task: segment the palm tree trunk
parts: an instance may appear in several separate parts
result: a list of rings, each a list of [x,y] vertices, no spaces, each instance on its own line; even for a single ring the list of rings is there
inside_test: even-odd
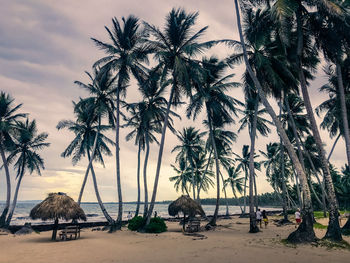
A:
[[[114,222],[114,221],[107,211],[102,201],[99,193],[97,181],[96,176],[92,163],[91,162],[91,166],[90,166],[93,182],[94,187],[97,200],[101,210],[106,219],[111,226]],[[87,152],[89,163],[91,159],[92,161],[89,150]]]
[[[209,156],[208,158],[208,162],[206,166],[205,173],[204,171],[203,178],[207,173],[208,169],[211,162],[212,151],[214,150],[210,150]],[[204,180],[202,179],[200,183],[200,185],[197,192],[197,200],[200,204],[200,191],[201,191]]]
[[[120,167],[120,157],[119,152],[120,154],[119,139],[120,119],[120,91],[121,85],[118,85],[117,92],[116,97],[117,95],[116,104],[116,170],[117,182],[118,202],[118,214],[116,222],[115,220],[116,225],[114,226],[116,230],[120,229],[121,227],[123,211],[123,207],[122,194],[121,188]]]
[[[7,227],[5,228],[9,227],[11,221],[16,207],[18,195],[22,179],[24,174],[25,160],[25,156],[23,156],[23,161],[21,169],[21,173],[18,179],[17,185],[16,186],[15,193],[13,199],[13,200],[10,211],[6,220],[5,226]]]
[[[326,192],[324,188],[324,186],[320,179],[318,175],[318,173],[316,169],[309,153],[304,145],[303,143],[303,148],[306,155],[311,166],[313,173],[317,180],[320,186],[322,194],[322,203],[321,207],[323,208],[324,217],[326,217],[327,215],[326,211],[327,213],[326,196],[327,196]]]
[[[235,4],[237,23],[238,28],[244,56],[244,60],[246,65],[247,70],[255,85],[258,91],[260,98],[271,117],[276,126],[278,132],[281,137],[284,144],[293,163],[301,182],[303,188],[304,202],[304,206],[302,212],[303,217],[303,221],[296,231],[289,235],[288,240],[292,242],[313,242],[316,238],[313,227],[313,213],[311,201],[311,197],[310,190],[307,184],[307,178],[304,172],[292,145],[289,140],[284,130],[273,109],[269,103],[264,92],[260,83],[253,71],[251,67],[249,62],[245,45],[244,40],[240,18],[238,0],[234,0]]]
[[[138,151],[137,168],[137,199],[137,204],[135,213],[135,217],[138,216],[139,212],[140,204],[140,194],[141,196],[140,189],[140,160],[141,148],[141,144],[139,143]]]
[[[80,206],[83,194],[87,180],[89,172],[89,169],[87,169],[85,174],[84,177],[82,185],[80,191],[79,196],[77,202],[79,206]],[[97,140],[97,135],[96,138]]]
[[[93,160],[94,159],[97,145],[97,141],[100,133],[100,130],[101,118],[99,118],[99,122],[98,127],[94,140],[92,152],[92,156],[89,160],[88,166],[86,170],[81,188],[79,196],[77,202],[79,206],[80,206],[82,198],[86,183],[88,177],[89,171],[91,168]]]
[[[320,199],[313,186],[311,178],[309,183],[310,187],[310,188],[315,197],[316,200],[320,206],[321,207],[323,207],[323,204]]]
[[[173,75],[173,82],[174,80],[173,86],[170,93],[169,101],[168,101],[166,113],[162,129],[162,133],[157,163],[156,173],[154,183],[152,196],[151,201],[147,215],[146,220],[146,225],[148,225],[150,221],[153,211],[155,203],[156,197],[159,178],[161,166],[164,147],[166,131],[167,130],[169,114],[170,113],[170,109],[172,102],[176,85],[176,77],[175,79]]]
[[[237,196],[233,187],[232,185],[232,188],[233,194],[236,200],[238,200]],[[244,212],[242,207],[240,203],[239,205],[241,212],[242,215]]]
[[[336,145],[338,141],[341,136],[341,134],[339,134],[334,142],[330,152],[328,156],[327,161],[329,162],[334,150]]]
[[[242,216],[246,213],[246,202],[247,204],[246,198],[247,200],[246,196],[247,182],[248,176],[247,171],[245,168],[245,173],[244,188],[244,212]]]
[[[4,226],[5,224],[6,217],[8,213],[10,207],[11,195],[11,184],[10,175],[8,167],[8,163],[5,154],[4,149],[2,143],[0,143],[0,152],[3,163],[3,165],[5,170],[6,182],[7,188],[6,201],[5,206],[0,217],[0,228]]]
[[[257,185],[256,183],[256,176],[254,176],[254,185],[255,199],[255,207],[257,212],[258,210],[258,202],[259,204],[258,199]]]
[[[280,162],[281,176],[282,190],[283,204],[282,202],[283,208],[283,214],[284,218],[282,221],[282,223],[287,223],[289,222],[288,217],[287,205],[288,200],[287,193],[286,181],[285,174],[285,164],[284,151],[284,147],[281,136],[280,138]],[[281,122],[282,110],[282,104],[281,102],[279,103],[280,113],[279,119]],[[303,162],[299,160],[302,166],[304,169]]]
[[[191,168],[192,184],[193,196],[193,200],[197,199],[196,198],[195,187],[195,178],[194,171],[193,162],[191,161],[190,160]]]
[[[143,217],[146,218],[148,210],[148,194],[147,177],[147,167],[149,154],[150,150],[149,139],[148,134],[146,134],[145,143],[146,141],[146,151],[145,155],[143,172],[144,186],[144,208]]]
[[[296,126],[293,115],[292,115],[288,101],[288,97],[286,95],[285,98],[285,105],[287,109],[288,116],[291,122],[292,129],[295,140],[297,145],[298,153],[299,160],[304,171],[305,171],[305,167],[303,154],[301,149],[301,145],[297,131]],[[296,173],[294,173],[296,180],[297,191],[299,203],[299,207],[302,207],[301,195],[299,186],[298,181],[298,177]]]
[[[229,216],[229,209],[227,196],[226,189],[227,188],[223,187],[224,194],[226,207],[226,216]],[[224,186],[224,178],[221,172],[220,173],[221,179]]]
[[[303,206],[303,203],[301,194],[299,182],[298,177],[295,171],[294,170],[293,168],[293,172],[295,179],[295,181],[297,192],[299,204],[298,208],[299,206],[300,210]]]
[[[206,104],[208,123],[209,123],[210,141],[211,139],[212,148],[214,152],[214,156],[216,165],[216,176],[217,192],[216,205],[213,217],[209,223],[212,226],[216,226],[216,223],[219,209],[220,191],[220,170],[218,156],[215,140],[213,132],[212,120],[209,113],[208,106]]]
[[[341,108],[342,117],[344,133],[345,144],[346,146],[346,150],[348,165],[350,168],[350,137],[348,120],[346,104],[345,97],[345,92],[343,82],[341,66],[339,63],[336,63],[336,68],[338,84],[339,93]]]
[[[257,125],[257,118],[259,102],[259,98],[257,96],[255,103],[254,110],[253,122],[251,127],[250,134],[251,145],[249,157],[249,210],[250,224],[250,228],[249,232],[251,233],[255,233],[259,232],[259,229],[256,222],[256,214],[254,210],[254,195],[253,190],[254,186],[255,170],[254,160],[255,148],[256,133]]]

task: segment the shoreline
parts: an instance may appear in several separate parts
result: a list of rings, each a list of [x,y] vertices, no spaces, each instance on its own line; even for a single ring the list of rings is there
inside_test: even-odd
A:
[[[108,222],[106,221],[98,221],[96,222],[79,222],[78,224],[81,229],[86,228],[101,227],[108,226]],[[31,228],[35,231],[39,232],[52,231],[54,226],[53,222],[52,224],[45,224],[31,225]],[[246,213],[243,215],[239,213],[234,213],[236,214],[222,215],[218,215],[218,219],[226,219],[230,217],[240,216],[240,218],[249,218],[249,213]],[[10,225],[8,229],[13,234],[17,231],[24,227],[24,223],[23,225]],[[160,217],[163,219],[168,222],[179,222],[183,218],[178,216],[179,217]],[[65,227],[73,225],[77,225],[76,224],[70,223],[59,223],[58,228],[58,230],[64,229]],[[269,211],[265,211],[270,215],[274,215],[279,214],[283,211],[281,210],[273,210]],[[128,221],[126,220],[122,220],[122,226],[127,225]],[[209,218],[207,219],[212,218],[212,214],[206,217]],[[202,219],[203,222],[206,219]]]

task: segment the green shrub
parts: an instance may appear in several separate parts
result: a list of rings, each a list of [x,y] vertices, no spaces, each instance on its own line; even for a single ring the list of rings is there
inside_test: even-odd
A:
[[[141,216],[137,216],[133,218],[129,221],[128,225],[128,229],[132,231],[136,231],[143,227],[145,223],[145,221],[143,217]]]
[[[167,227],[165,223],[164,219],[163,219],[159,217],[153,217],[155,218],[151,218],[150,222],[146,227],[146,232],[151,233],[159,233],[167,231]]]

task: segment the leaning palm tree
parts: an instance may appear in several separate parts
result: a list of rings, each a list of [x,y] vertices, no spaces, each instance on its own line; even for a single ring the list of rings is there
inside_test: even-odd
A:
[[[248,59],[247,50],[245,45],[245,41],[241,24],[240,13],[240,8],[238,0],[234,1],[236,11],[237,25],[239,33],[241,46],[243,51],[243,57],[248,73],[252,80],[258,92],[260,98],[266,109],[270,115],[276,127],[279,134],[282,138],[284,144],[292,161],[303,186],[304,200],[305,200],[303,210],[303,222],[296,231],[289,236],[289,240],[297,242],[314,241],[315,239],[315,234],[313,228],[313,213],[312,208],[310,191],[307,182],[307,177],[299,161],[294,149],[283,128],[281,123],[278,118],[274,110],[267,99],[266,94],[259,80],[253,70]]]
[[[76,135],[73,140],[63,152],[61,156],[65,158],[72,156],[73,165],[80,161],[83,156],[87,155],[88,162],[93,161],[90,156],[94,155],[94,161],[97,161],[104,165],[103,154],[111,157],[112,154],[108,146],[108,144],[114,145],[114,142],[104,135],[103,132],[107,131],[112,127],[109,125],[100,125],[95,111],[96,109],[94,104],[90,103],[84,103],[82,100],[77,104],[73,102],[74,110],[76,117],[76,121],[66,120],[60,121],[57,126],[57,129],[60,130],[65,128],[72,132]],[[95,171],[92,163],[91,162],[90,170],[92,175],[95,192],[99,205],[107,221],[112,225],[113,220],[107,211],[102,201],[99,193]],[[80,205],[87,180],[88,173],[86,173],[83,180],[77,204]],[[96,142],[95,153],[92,154],[92,149],[94,145],[95,138],[97,138]]]
[[[276,7],[282,18],[290,21],[296,24],[296,40],[297,44],[296,49],[293,53],[296,59],[292,62],[298,70],[298,77],[308,117],[311,125],[311,129],[318,149],[318,153],[322,164],[322,169],[329,200],[329,222],[325,238],[331,239],[337,241],[342,240],[341,231],[338,218],[338,206],[333,185],[328,162],[326,158],[326,154],[318,128],[312,107],[308,89],[307,76],[304,69],[310,67],[308,59],[312,57],[312,53],[317,53],[316,49],[310,40],[310,32],[312,32],[311,24],[309,20],[310,16],[310,1],[294,1],[284,1],[284,3]],[[311,3],[312,9],[321,14],[330,17],[339,17],[345,14],[340,5],[341,1],[325,0],[323,1],[312,1]],[[283,12],[287,9],[291,11],[287,14]],[[307,54],[307,58],[305,58],[305,54]]]
[[[218,214],[220,194],[221,189],[220,186],[220,169],[219,158],[217,147],[215,140],[214,132],[216,128],[220,128],[227,124],[235,122],[233,121],[232,114],[236,115],[237,111],[236,106],[242,103],[225,93],[227,91],[231,88],[239,86],[238,83],[231,81],[233,74],[225,75],[224,74],[228,66],[225,62],[218,60],[215,56],[210,58],[203,58],[201,63],[203,68],[200,73],[200,77],[195,82],[196,93],[191,97],[190,105],[187,108],[187,116],[191,117],[195,120],[200,112],[205,108],[206,122],[209,127],[209,136],[214,155],[216,170],[216,181],[217,191],[216,206],[213,217],[209,223],[212,226],[216,225],[217,216]]]
[[[10,207],[11,195],[11,181],[10,176],[7,159],[5,153],[7,147],[10,151],[13,143],[10,133],[14,130],[15,121],[20,118],[25,117],[25,114],[15,112],[18,111],[22,105],[22,104],[17,105],[13,105],[14,99],[10,95],[5,93],[6,92],[1,92],[0,95],[0,152],[3,163],[3,166],[5,170],[6,182],[7,187],[6,202],[0,217],[0,229],[5,223],[6,217]]]
[[[159,62],[159,66],[163,69],[161,82],[165,82],[167,77],[171,85],[166,114],[162,128],[162,132],[157,163],[155,178],[151,202],[147,217],[147,223],[149,223],[153,210],[156,197],[162,159],[169,113],[172,105],[176,106],[180,101],[182,93],[189,94],[190,92],[188,69],[190,65],[194,67],[197,65],[191,61],[192,57],[199,54],[214,44],[215,41],[199,43],[199,39],[206,32],[207,26],[194,33],[193,29],[199,13],[188,13],[182,9],[172,9],[166,18],[166,22],[163,31],[156,27],[145,22],[146,29],[153,38],[147,41],[154,50],[154,57]]]
[[[181,160],[185,160],[190,166],[192,176],[191,176],[193,196],[193,200],[197,199],[196,198],[196,187],[197,183],[195,179],[195,160],[200,158],[199,156],[203,149],[204,142],[202,138],[205,134],[205,132],[201,132],[193,127],[188,127],[183,129],[183,131],[178,132],[177,137],[180,142],[180,145],[176,145],[171,152],[179,152],[176,156],[176,162],[180,162]]]
[[[120,228],[122,219],[123,209],[121,184],[120,171],[120,158],[119,154],[120,148],[119,138],[120,116],[120,97],[125,94],[127,86],[129,82],[131,73],[138,80],[144,73],[144,68],[141,63],[148,63],[148,55],[151,51],[145,43],[145,32],[139,28],[139,19],[131,15],[125,19],[123,16],[122,20],[123,24],[121,26],[117,18],[112,18],[113,26],[112,31],[108,27],[104,27],[108,33],[111,43],[106,43],[93,38],[92,39],[97,46],[102,50],[106,52],[107,56],[100,59],[95,63],[95,66],[103,65],[103,69],[108,71],[112,70],[116,75],[116,87],[115,91],[116,101],[115,109],[116,145],[116,170],[118,199],[118,216],[116,222],[118,228]]]
[[[46,142],[48,135],[47,133],[42,133],[38,134],[37,128],[35,120],[31,121],[30,122],[27,117],[26,121],[16,121],[16,128],[14,132],[13,137],[15,148],[8,157],[8,162],[10,163],[15,162],[14,167],[17,173],[16,177],[17,179],[17,183],[10,211],[6,220],[6,226],[9,226],[13,216],[16,206],[21,183],[24,176],[27,170],[31,174],[35,172],[41,175],[41,169],[44,169],[44,161],[37,151],[41,150],[50,145],[51,144]]]

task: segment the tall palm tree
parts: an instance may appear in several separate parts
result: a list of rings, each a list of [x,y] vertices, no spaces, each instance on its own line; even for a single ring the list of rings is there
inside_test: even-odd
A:
[[[195,171],[195,160],[200,158],[199,156],[203,149],[204,142],[202,138],[205,134],[205,132],[201,132],[193,127],[183,128],[183,131],[178,132],[177,137],[180,142],[180,145],[177,145],[173,148],[172,153],[176,151],[178,153],[176,157],[176,162],[181,162],[179,161],[184,160],[189,163],[191,171],[191,175],[193,196],[193,200],[197,199],[196,198],[196,186],[197,184],[194,171]]]
[[[7,187],[6,202],[0,217],[0,229],[5,223],[6,217],[10,208],[11,194],[11,181],[10,176],[7,159],[5,154],[6,148],[12,149],[13,143],[10,133],[14,130],[15,121],[25,116],[25,114],[15,112],[18,111],[22,105],[22,104],[17,105],[13,105],[14,99],[10,95],[5,93],[6,92],[1,92],[0,95],[0,152],[3,163],[3,166],[5,170],[6,182]]]
[[[108,146],[108,144],[114,145],[114,142],[104,135],[103,132],[107,131],[112,127],[109,125],[101,125],[98,120],[99,118],[96,114],[95,109],[96,111],[95,105],[90,103],[85,103],[81,101],[78,104],[73,102],[74,110],[76,117],[76,121],[66,120],[60,121],[57,126],[58,130],[66,128],[75,134],[75,138],[73,140],[63,152],[61,156],[65,158],[71,156],[72,158],[73,165],[80,161],[83,156],[87,155],[88,162],[93,161],[91,158],[95,138],[97,138],[94,156],[94,161],[98,161],[104,166],[103,153],[110,157],[112,154]],[[107,211],[101,199],[98,188],[95,172],[92,163],[90,169],[92,175],[95,192],[100,208],[109,224],[113,224],[113,220]],[[78,200],[78,204],[80,205],[87,179],[88,173],[85,173]]]
[[[248,73],[252,80],[258,92],[259,96],[261,100],[276,126],[277,130],[279,134],[282,138],[284,144],[294,165],[303,187],[304,199],[303,222],[296,231],[289,236],[289,240],[298,242],[313,241],[315,240],[315,236],[313,228],[313,219],[312,215],[313,213],[312,208],[310,191],[307,182],[307,178],[305,173],[302,167],[294,150],[293,146],[287,136],[274,110],[268,101],[265,93],[259,80],[253,70],[249,62],[242,29],[240,17],[240,7],[237,0],[234,1],[236,11],[237,25],[239,33],[241,45],[243,50],[244,60]]]
[[[232,114],[236,115],[237,111],[236,106],[241,103],[232,97],[227,95],[225,92],[231,88],[239,86],[239,84],[231,81],[233,74],[225,75],[224,74],[228,66],[225,62],[221,61],[214,57],[208,58],[203,58],[201,63],[203,68],[201,71],[200,77],[195,83],[195,91],[187,108],[187,117],[193,116],[194,121],[198,116],[204,107],[206,113],[206,122],[209,127],[209,135],[214,155],[216,170],[216,179],[217,193],[216,206],[213,217],[209,223],[212,226],[216,225],[217,216],[218,214],[220,194],[221,189],[220,186],[220,170],[219,157],[217,147],[215,140],[214,132],[216,128],[220,128],[227,124],[233,123],[234,121]]]
[[[35,120],[31,121],[30,122],[27,117],[26,121],[16,121],[16,128],[14,132],[13,137],[15,148],[8,157],[8,162],[11,163],[15,161],[14,166],[17,172],[16,179],[17,177],[17,183],[10,211],[6,220],[6,226],[9,226],[13,216],[16,207],[18,195],[21,183],[24,176],[27,170],[31,174],[35,172],[41,175],[41,169],[44,169],[44,161],[37,151],[41,150],[50,145],[51,144],[46,142],[48,135],[47,133],[42,133],[38,134],[37,128]]]
[[[215,41],[199,43],[199,39],[206,31],[207,27],[204,27],[198,31],[194,32],[194,27],[199,13],[188,13],[182,9],[172,9],[166,17],[165,25],[163,31],[156,27],[145,22],[146,29],[153,38],[147,41],[154,50],[154,57],[159,62],[159,66],[163,69],[162,78],[162,83],[170,75],[169,80],[171,83],[170,93],[168,101],[167,110],[163,125],[158,157],[154,184],[151,202],[147,217],[147,223],[149,223],[153,210],[156,197],[160,172],[161,166],[169,113],[172,105],[176,106],[180,101],[182,93],[186,94],[190,93],[188,68],[190,64],[193,68],[197,65],[190,60],[195,56],[199,54],[214,44]]]
[[[148,63],[148,54],[152,51],[145,42],[145,32],[138,27],[140,27],[139,20],[137,17],[131,15],[125,19],[123,16],[121,25],[116,17],[112,19],[113,27],[110,31],[109,27],[105,27],[110,39],[111,43],[106,43],[93,38],[92,39],[97,46],[102,50],[106,52],[107,56],[100,59],[95,63],[95,66],[103,65],[103,68],[108,71],[113,70],[116,75],[116,88],[115,92],[116,102],[115,108],[116,146],[116,171],[118,198],[118,216],[116,222],[117,228],[119,228],[120,230],[123,211],[123,207],[120,172],[120,158],[119,153],[120,149],[119,138],[120,116],[120,99],[123,94],[125,96],[126,88],[130,80],[131,74],[138,80],[144,73],[144,68],[142,63]]]
[[[334,66],[330,65],[325,68],[325,72],[328,78],[328,83],[324,85],[320,88],[320,91],[328,94],[329,98],[323,102],[316,108],[316,112],[319,116],[325,112],[325,114],[321,123],[320,127],[327,130],[329,132],[330,138],[336,137],[333,145],[327,159],[329,160],[332,154],[336,144],[341,136],[345,137],[344,136],[344,131],[343,118],[341,117],[342,113],[340,98],[338,90],[338,77],[334,69]],[[346,103],[347,114],[349,117],[350,111],[349,89],[350,73],[349,69],[350,63],[350,59],[347,55],[342,62],[342,73],[344,82]]]
[[[162,129],[162,122],[164,122],[167,110],[167,101],[164,96],[168,82],[160,83],[161,74],[159,66],[152,69],[146,74],[138,79],[139,91],[142,96],[142,101],[135,103],[126,104],[126,108],[132,116],[126,118],[126,123],[123,127],[130,127],[134,129],[127,136],[127,141],[135,137],[135,144],[138,144],[145,152],[143,172],[144,190],[144,211],[143,216],[146,217],[148,210],[148,197],[147,174],[147,170],[150,147],[150,143],[154,142],[159,143],[154,134],[157,133],[161,133]],[[171,110],[169,111],[167,127],[174,133],[176,132],[173,126],[173,117],[181,117]],[[139,171],[138,173],[138,179],[139,177]]]

